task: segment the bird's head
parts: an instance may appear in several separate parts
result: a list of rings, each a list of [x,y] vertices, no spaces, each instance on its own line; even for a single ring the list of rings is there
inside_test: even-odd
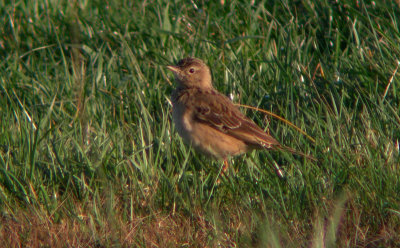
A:
[[[212,84],[211,73],[209,67],[201,60],[193,57],[189,57],[183,59],[179,61],[177,65],[171,65],[166,67],[173,72],[175,76],[176,80],[181,87],[199,87],[204,89],[213,88]]]

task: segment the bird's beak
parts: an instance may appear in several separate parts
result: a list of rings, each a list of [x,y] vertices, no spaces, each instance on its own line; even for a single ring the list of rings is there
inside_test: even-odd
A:
[[[176,73],[178,73],[180,71],[178,67],[176,66],[169,65],[168,67],[167,65],[167,69],[168,69],[173,72]]]

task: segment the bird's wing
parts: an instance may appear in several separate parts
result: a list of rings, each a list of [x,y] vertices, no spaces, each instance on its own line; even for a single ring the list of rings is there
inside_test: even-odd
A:
[[[241,113],[239,109],[225,96],[213,90],[208,92],[200,91],[192,95],[191,99],[194,110],[194,117],[206,124],[225,133],[241,140],[248,144],[261,148],[271,148],[275,146],[280,146],[279,142],[277,141],[271,136],[265,132],[251,120]]]

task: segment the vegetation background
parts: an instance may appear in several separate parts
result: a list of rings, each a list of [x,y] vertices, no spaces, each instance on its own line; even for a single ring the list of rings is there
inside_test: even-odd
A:
[[[0,1],[0,240],[7,247],[400,247],[400,173],[399,150],[400,128],[400,76],[398,71],[400,50],[400,1],[306,1],[178,1],[157,0],[139,1]],[[173,87],[173,75],[164,67],[186,56],[200,57],[211,67],[216,88],[240,103],[266,109],[292,122],[313,137],[316,142],[276,119],[253,110],[243,109],[248,116],[264,127],[283,144],[317,157],[318,163],[283,152],[256,151],[231,160],[228,176],[220,176],[221,163],[197,154],[182,143],[171,122],[170,94]]]

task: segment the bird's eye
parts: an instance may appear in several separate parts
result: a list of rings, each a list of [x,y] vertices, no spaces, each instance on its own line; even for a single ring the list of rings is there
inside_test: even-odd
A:
[[[194,67],[193,69],[192,67],[189,71],[190,73],[194,73],[195,71]]]

